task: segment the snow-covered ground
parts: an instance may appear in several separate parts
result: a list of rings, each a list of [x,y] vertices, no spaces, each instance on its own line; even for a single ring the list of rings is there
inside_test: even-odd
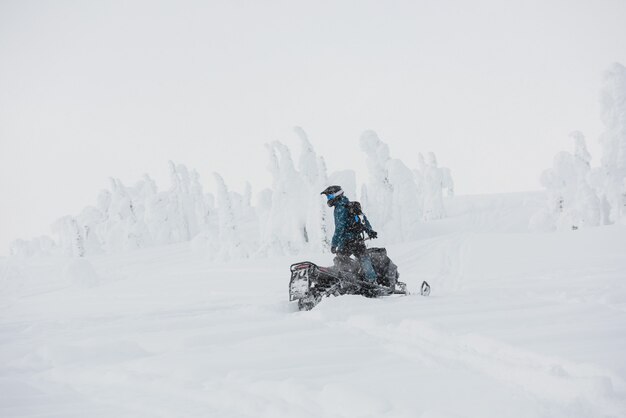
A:
[[[351,296],[326,299],[311,312],[300,312],[286,299],[290,264],[305,259],[330,265],[330,254],[317,254],[217,264],[183,244],[82,259],[56,258],[0,259],[0,417],[412,417],[433,418],[476,417],[626,417],[626,227],[620,225],[544,234],[527,232],[528,221],[543,197],[533,194],[506,195],[457,197],[447,203],[448,219],[422,224],[420,240],[387,247],[410,289],[417,290],[423,279],[432,285],[431,297],[415,295],[373,299]]]

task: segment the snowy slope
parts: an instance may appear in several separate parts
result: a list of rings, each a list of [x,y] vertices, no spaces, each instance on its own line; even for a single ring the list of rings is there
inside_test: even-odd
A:
[[[296,417],[626,417],[626,227],[601,227],[565,233],[531,234],[525,229],[542,196],[531,194],[459,197],[448,203],[450,218],[421,225],[421,240],[387,247],[404,280],[414,291],[425,278],[434,287],[430,298],[415,295],[372,300],[354,296],[326,299],[311,312],[299,312],[287,300],[288,265],[303,259],[329,265],[330,257],[324,254],[216,264],[184,244],[75,260],[63,258],[3,259],[0,266],[0,417]]]

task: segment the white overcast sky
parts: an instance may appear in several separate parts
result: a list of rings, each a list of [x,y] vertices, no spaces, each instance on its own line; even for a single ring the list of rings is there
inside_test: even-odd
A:
[[[7,254],[9,241],[49,233],[49,224],[64,214],[78,214],[85,205],[93,204],[100,189],[107,187],[109,175],[131,184],[148,172],[163,189],[169,186],[167,163],[170,159],[199,170],[206,190],[213,190],[212,171],[220,172],[233,190],[242,190],[246,179],[257,189],[270,185],[264,143],[278,139],[297,149],[292,127],[297,124],[306,130],[318,152],[326,158],[330,170],[353,168],[363,177],[364,158],[357,144],[360,133],[373,128],[390,147],[391,154],[415,168],[418,152],[435,151],[441,165],[451,167],[458,194],[503,192],[540,189],[538,177],[557,151],[571,148],[570,131],[582,130],[597,163],[600,151],[596,140],[601,132],[598,95],[603,72],[614,60],[626,64],[626,0],[422,1],[56,1],[0,0],[0,254]]]

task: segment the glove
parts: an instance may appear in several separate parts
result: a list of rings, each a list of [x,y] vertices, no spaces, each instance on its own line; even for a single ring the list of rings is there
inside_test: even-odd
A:
[[[336,254],[337,250],[336,246],[331,246],[331,253]]]
[[[376,239],[377,237],[377,232],[373,231],[372,231],[368,233],[369,237],[372,239]]]

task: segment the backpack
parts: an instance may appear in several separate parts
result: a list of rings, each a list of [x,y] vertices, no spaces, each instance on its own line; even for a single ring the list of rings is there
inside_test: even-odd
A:
[[[366,228],[365,229],[364,215],[362,211],[360,203],[356,201],[351,201],[346,204],[346,206],[348,213],[348,219],[347,230],[352,233],[359,234],[365,232]]]

